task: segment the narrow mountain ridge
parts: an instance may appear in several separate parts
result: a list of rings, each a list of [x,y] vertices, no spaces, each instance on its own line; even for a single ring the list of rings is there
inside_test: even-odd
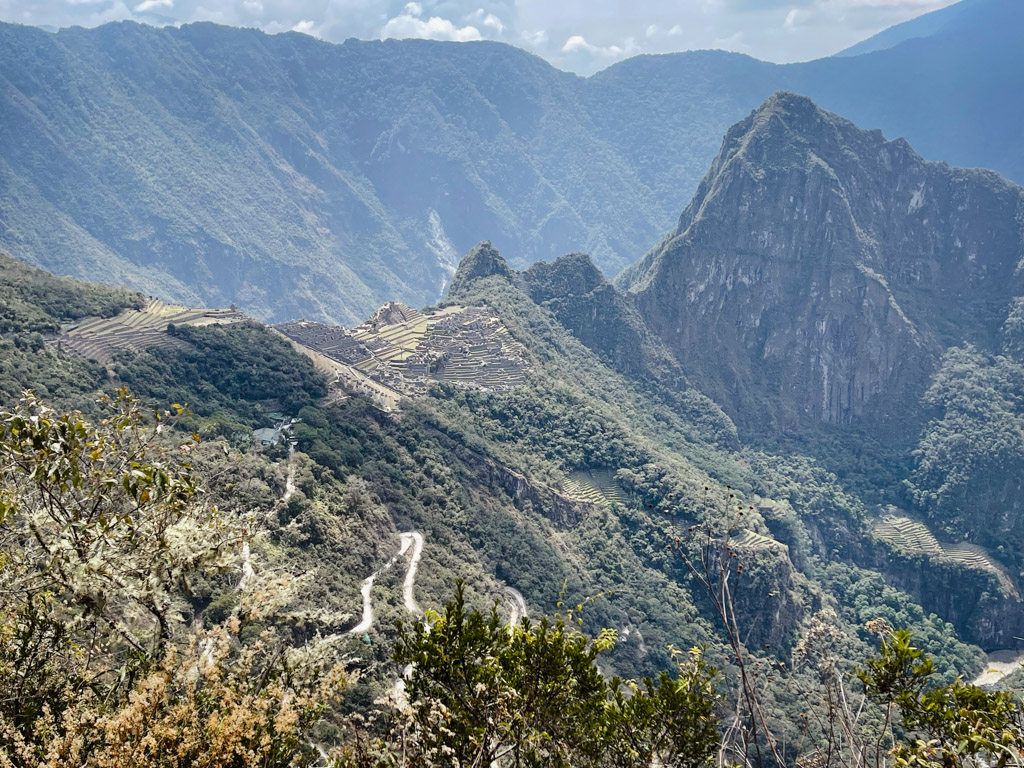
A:
[[[654,380],[671,388],[685,387],[686,380],[674,356],[648,328],[634,306],[606,280],[588,255],[576,253],[561,256],[550,263],[539,261],[523,272],[514,272],[490,242],[484,241],[473,248],[462,260],[446,297],[451,302],[472,294],[474,281],[495,277],[517,287],[539,306],[552,313],[559,323],[615,370],[633,378]]]

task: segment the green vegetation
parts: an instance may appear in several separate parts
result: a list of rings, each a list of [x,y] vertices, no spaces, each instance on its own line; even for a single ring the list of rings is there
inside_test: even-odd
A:
[[[284,631],[269,628],[253,636],[246,628],[268,624],[287,597],[285,589],[239,582],[240,606],[221,624],[210,626],[191,621],[186,599],[193,581],[226,573],[238,564],[237,549],[249,532],[245,518],[209,506],[200,494],[199,480],[182,460],[159,441],[160,425],[173,414],[157,411],[149,428],[137,403],[123,392],[107,407],[102,425],[92,425],[76,413],[56,413],[29,396],[14,410],[0,412],[0,573],[0,765],[6,768],[30,765],[101,768],[271,766],[311,765],[315,756],[304,737],[348,678],[325,643],[294,644]]]
[[[128,308],[142,308],[143,297],[127,290],[58,277],[0,253],[0,335],[21,334],[52,334],[60,330],[62,324],[88,316],[111,317]]]
[[[138,352],[157,347],[179,347],[171,331],[178,326],[238,323],[245,319],[243,314],[230,310],[209,310],[172,306],[155,299],[149,299],[141,309],[124,312],[111,318],[94,317],[67,328],[57,339],[58,347],[105,365],[111,364],[118,353],[126,351]]]
[[[838,600],[840,615],[856,629],[860,642],[867,643],[871,640],[869,629],[871,621],[882,618],[889,626],[905,628],[912,632],[922,647],[927,648],[933,660],[936,677],[944,683],[950,683],[959,677],[969,677],[981,669],[983,656],[980,650],[960,640],[953,626],[934,613],[927,613],[905,593],[889,585],[876,573],[841,563],[831,563],[823,570],[822,579],[828,591]],[[856,654],[863,657],[866,651],[862,648]]]
[[[142,306],[142,297],[129,291],[57,277],[0,254],[0,399],[10,404],[27,388],[51,400],[68,402],[94,391],[104,379],[103,370],[83,359],[58,353],[46,340],[61,329],[62,325],[89,316],[111,317],[124,309]]]
[[[1010,357],[986,355],[973,346],[948,350],[925,396],[925,402],[936,411],[936,417],[928,424],[915,451],[916,465],[906,484],[912,499],[949,539],[956,540],[969,536],[971,540],[990,547],[1019,573],[1024,567],[1019,551],[1024,539],[1024,517],[1019,484],[1024,469],[1024,366]]]
[[[278,335],[257,324],[175,328],[179,345],[119,357],[111,371],[64,393],[108,425],[67,417],[85,437],[78,463],[121,424],[155,451],[135,469],[147,475],[150,464],[180,471],[197,492],[182,500],[183,529],[166,536],[171,549],[152,557],[142,534],[130,534],[143,514],[113,515],[115,562],[95,573],[71,569],[88,588],[51,592],[56,603],[38,603],[54,614],[80,611],[83,632],[106,620],[70,600],[96,601],[120,568],[160,586],[162,596],[141,598],[157,608],[108,600],[102,607],[114,623],[98,633],[113,649],[102,667],[114,693],[66,698],[69,722],[110,743],[103,760],[140,766],[174,737],[183,745],[179,765],[203,764],[189,745],[218,743],[218,738],[273,744],[266,765],[286,754],[312,760],[307,741],[341,748],[348,765],[379,765],[394,759],[401,742],[426,762],[443,743],[467,757],[498,746],[525,764],[642,765],[653,752],[667,765],[701,766],[731,732],[726,753],[738,758],[777,748],[782,763],[827,744],[829,728],[802,726],[801,714],[827,722],[835,676],[822,683],[821,664],[831,664],[848,680],[873,652],[865,624],[878,618],[910,628],[935,657],[936,679],[949,682],[980,667],[980,651],[962,641],[952,626],[864,567],[834,562],[839,547],[854,561],[864,555],[872,512],[840,479],[810,459],[737,448],[728,420],[704,398],[683,388],[669,396],[606,365],[529,296],[493,276],[471,282],[531,357],[530,381],[513,391],[487,392],[438,383],[428,395],[387,414],[361,396],[323,399],[327,389],[310,362]],[[736,648],[717,618],[708,592],[680,555],[700,551],[690,527],[730,542],[742,572],[734,573],[735,619],[745,636]],[[396,630],[396,620],[408,621],[404,591],[409,554],[399,558],[371,586],[374,619],[366,632],[351,633],[362,613],[361,582],[399,553],[399,532],[418,531],[425,538],[413,600],[426,611],[427,621]],[[148,410],[134,405],[134,421],[113,416],[92,390],[130,383],[164,425],[159,433],[143,425]],[[271,411],[297,416],[295,446],[254,446],[241,437]],[[506,596],[505,584],[520,591],[532,618],[527,625],[505,627],[504,614],[489,609]],[[205,536],[221,536],[216,563],[164,561]],[[730,730],[721,713],[732,712],[743,673],[756,686],[756,707],[742,707],[744,725]],[[17,725],[27,749],[50,751],[49,720]],[[405,690],[411,709],[374,708],[412,663]],[[122,616],[135,616],[129,630],[146,651],[137,660],[112,638]],[[287,730],[267,730],[290,686],[299,709]],[[5,474],[3,499],[25,498],[28,475]],[[132,473],[115,452],[91,485]],[[199,684],[188,673],[200,664],[225,665],[225,676]],[[36,356],[39,378],[67,362],[52,349]],[[882,711],[873,705],[856,732],[877,733]],[[564,490],[573,483],[602,503],[577,503]],[[532,705],[518,693],[533,684],[550,694]],[[826,662],[808,650],[834,636]],[[136,556],[159,569],[166,581],[151,581]],[[73,662],[62,647],[48,657],[65,670]],[[704,648],[701,657],[679,656],[670,646]],[[49,678],[36,679],[42,697],[58,694]],[[350,672],[322,673],[347,654]],[[454,603],[444,607],[457,578],[466,579]],[[12,528],[12,547],[33,543]],[[183,411],[164,416],[162,404],[180,403]],[[764,720],[755,730],[746,725],[751,710]],[[257,690],[250,686],[265,673],[272,684]],[[665,404],[685,398],[688,407],[667,411]],[[226,729],[212,734],[208,723],[222,719]],[[481,719],[482,706],[503,715]],[[248,542],[250,572],[239,543]],[[443,706],[453,720],[432,717]]]
[[[868,660],[866,668],[858,674],[868,698],[886,709],[886,724],[897,709],[905,736],[893,748],[894,765],[942,768],[982,763],[999,767],[1018,764],[1024,747],[1024,711],[1019,700],[1009,693],[1000,691],[987,692],[958,680],[938,686],[934,682],[935,668],[932,660],[914,645],[911,633],[905,630],[883,630],[879,656]]]
[[[342,765],[706,766],[715,759],[749,765],[878,763],[890,749],[903,764],[999,763],[1021,741],[1016,700],[963,686],[989,648],[1024,633],[1017,576],[1024,574],[1022,304],[1015,296],[1021,190],[985,172],[949,170],[790,94],[778,94],[727,134],[721,157],[675,231],[616,288],[580,253],[514,273],[489,242],[475,248],[454,276],[454,245],[477,239],[476,226],[516,244],[520,259],[584,242],[606,269],[670,215],[692,156],[653,160],[632,144],[637,116],[651,115],[649,137],[700,154],[702,123],[672,106],[712,87],[718,53],[629,62],[589,80],[574,79],[499,45],[327,43],[202,25],[162,30],[126,25],[48,34],[0,25],[0,66],[58,130],[72,101],[84,129],[58,148],[38,149],[38,115],[11,101],[12,134],[29,148],[0,162],[2,229],[25,254],[200,303],[243,302],[264,316],[362,319],[378,296],[434,301],[450,277],[447,303],[422,312],[392,303],[353,333],[297,320],[284,331],[324,352],[356,353],[344,393],[281,335],[230,310],[184,310],[0,261],[0,438],[0,765],[308,765],[333,746]],[[702,75],[667,94],[635,86],[635,79],[694,66]],[[692,110],[712,122],[770,83]],[[395,383],[390,398],[361,396],[364,374]],[[937,270],[916,276],[939,253],[963,253]],[[928,216],[950,221],[936,232],[916,226]],[[606,106],[634,104],[627,125]],[[750,204],[752,190],[789,208]],[[812,79],[818,64],[782,70]]]
[[[640,683],[606,680],[597,667],[597,657],[614,643],[614,633],[605,633],[592,641],[562,619],[504,627],[495,608],[489,614],[467,609],[461,583],[444,611],[402,633],[393,659],[410,670],[402,696],[408,698],[408,707],[400,709],[397,717],[380,712],[381,728],[376,735],[358,730],[355,744],[344,753],[340,766],[377,766],[393,760],[406,765],[483,765],[648,768],[653,759],[663,766],[694,768],[711,764],[719,739],[715,711],[720,699],[715,689],[716,673],[695,650],[678,661],[675,677],[662,672],[656,681],[648,678]]]
[[[188,422],[194,428],[229,436],[241,425],[260,426],[265,414],[278,409],[292,415],[326,394],[326,383],[307,358],[296,353],[287,341],[263,326],[251,322],[225,326],[176,326],[173,337],[188,343],[181,349],[155,349],[144,355],[126,355],[120,358],[115,367],[119,379],[154,402],[187,404],[197,420]],[[272,400],[274,407],[266,410],[262,404]]]

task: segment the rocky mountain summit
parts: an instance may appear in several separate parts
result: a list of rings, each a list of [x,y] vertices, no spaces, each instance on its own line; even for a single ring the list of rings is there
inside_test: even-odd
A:
[[[1018,268],[1024,249],[1023,190],[989,171],[958,169],[923,160],[904,139],[887,140],[879,131],[865,131],[803,97],[781,91],[728,131],[719,153],[675,229],[642,260],[619,276],[618,286],[630,294],[646,322],[676,355],[685,370],[740,423],[787,426],[822,422],[839,425],[895,414],[916,402],[943,349],[967,341],[994,350],[1012,298],[1021,292]]]

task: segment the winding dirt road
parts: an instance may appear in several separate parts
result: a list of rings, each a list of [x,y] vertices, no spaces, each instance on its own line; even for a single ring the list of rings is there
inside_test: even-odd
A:
[[[414,597],[415,580],[424,544],[423,535],[416,531],[401,533],[402,544],[399,554],[406,552],[411,542],[413,549],[403,588],[404,605],[409,612],[418,616],[424,615]]]
[[[371,629],[374,619],[371,591],[376,578],[391,567],[412,548],[412,552],[403,587],[404,605],[409,612],[419,616],[422,612],[414,597],[415,580],[424,544],[424,537],[417,530],[400,533],[401,544],[398,552],[383,566],[364,580],[361,587],[361,592],[363,604],[361,621],[348,632],[352,634],[366,633]]]
[[[295,448],[294,444],[290,443],[289,446],[288,469],[286,480],[285,491],[281,499],[282,503],[287,503],[296,490],[295,479],[295,466],[294,462]]]
[[[504,589],[510,607],[510,611],[508,623],[511,626],[516,626],[522,618],[527,618],[529,616],[525,600],[520,592],[512,587],[506,586]]]

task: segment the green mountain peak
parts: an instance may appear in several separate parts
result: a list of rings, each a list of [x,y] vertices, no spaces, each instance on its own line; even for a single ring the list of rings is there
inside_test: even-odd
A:
[[[490,241],[482,241],[472,248],[462,259],[457,270],[448,287],[447,299],[456,300],[467,291],[471,283],[475,280],[495,276],[500,276],[511,280],[514,274],[503,257]]]

